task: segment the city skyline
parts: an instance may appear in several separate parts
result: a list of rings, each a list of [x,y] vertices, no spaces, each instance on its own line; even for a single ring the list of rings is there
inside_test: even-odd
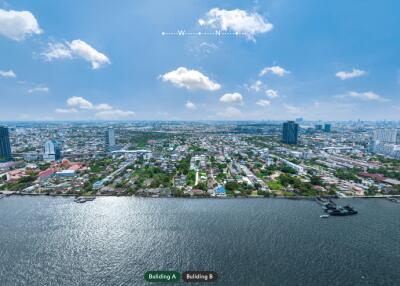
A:
[[[0,230],[0,285],[144,285],[150,283],[238,285],[397,285],[399,280],[400,173],[400,2],[396,0],[379,1],[265,0],[177,0],[155,1],[0,0]]]
[[[111,10],[111,3],[66,1],[54,3],[20,1],[16,3],[0,2],[0,46],[5,55],[0,64],[1,121],[54,120],[285,120],[303,116],[306,120],[334,121],[339,120],[399,120],[400,61],[396,54],[400,47],[400,33],[396,28],[400,23],[395,11],[400,5],[394,1],[379,2],[367,1],[362,4],[343,2],[321,4],[312,0],[299,3],[292,1],[259,1],[243,4],[238,1],[222,2],[216,5],[210,1],[181,1],[134,3],[124,2]],[[162,35],[166,32],[184,31],[192,35]],[[220,31],[234,35],[196,35],[196,33],[214,33]],[[173,5],[180,9],[167,9]],[[96,3],[96,14],[92,9]]]

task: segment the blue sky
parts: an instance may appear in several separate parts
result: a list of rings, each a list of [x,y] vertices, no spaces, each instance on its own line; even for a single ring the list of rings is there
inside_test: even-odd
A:
[[[174,0],[156,1],[88,1],[4,1],[0,1],[0,120],[131,119],[238,120],[292,119],[298,117],[314,120],[400,120],[400,31],[400,1],[342,1],[303,0],[235,1]],[[162,32],[174,32],[178,31],[212,33],[218,30],[230,35],[162,35]]]

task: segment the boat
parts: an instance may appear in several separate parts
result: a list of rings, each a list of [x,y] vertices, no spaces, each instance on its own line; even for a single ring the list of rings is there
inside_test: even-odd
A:
[[[322,214],[324,215],[320,215],[320,218],[329,218],[329,215],[327,214]]]
[[[347,211],[349,215],[356,214],[358,213],[358,211],[354,209],[354,208],[349,205],[345,205],[343,208],[343,210]]]
[[[326,210],[333,210],[338,208],[337,205],[331,202],[327,203],[322,207]]]
[[[358,211],[353,208],[353,207],[349,205],[344,205],[346,206],[342,207],[336,204],[332,199],[328,198],[316,197],[316,199],[317,203],[321,204],[323,209],[328,215],[337,216],[342,216],[353,215],[358,213]]]
[[[345,212],[339,209],[336,209],[332,210],[328,210],[327,213],[332,216],[345,216],[346,214]]]
[[[323,205],[329,202],[327,199],[320,197],[317,196],[315,199],[317,203],[321,204],[322,205]]]
[[[399,203],[400,203],[400,200],[394,197],[387,197],[388,200],[392,202]]]
[[[94,197],[78,197],[76,198],[75,198],[74,202],[79,203],[84,203],[88,201],[92,201],[96,198]]]
[[[335,208],[337,209],[330,209],[326,211],[329,215],[334,216],[342,216],[353,215],[358,213],[358,211],[357,211],[350,206],[346,205],[348,206],[340,207]]]

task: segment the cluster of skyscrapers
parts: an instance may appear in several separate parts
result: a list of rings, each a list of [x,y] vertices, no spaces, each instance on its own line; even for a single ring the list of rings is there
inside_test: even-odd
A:
[[[373,130],[369,143],[368,150],[372,153],[379,154],[398,159],[400,159],[400,145],[397,144],[397,130],[393,128],[381,128]],[[293,145],[298,144],[299,128],[299,124],[296,122],[302,122],[299,117],[296,121],[288,121],[283,123],[282,130],[282,143],[289,144]],[[331,124],[315,124],[315,130],[321,132],[323,131],[327,133],[331,132]]]
[[[13,160],[11,149],[11,145],[10,141],[9,130],[6,126],[0,126],[0,162],[4,162]],[[61,156],[62,146],[60,142],[55,140],[48,140],[44,145],[43,160],[48,162],[53,161],[57,161],[61,160]]]
[[[282,131],[282,142],[286,144],[289,144],[294,145],[298,144],[299,128],[299,123],[303,122],[303,118],[297,118],[296,121],[288,121],[284,123],[283,122]],[[330,133],[331,131],[331,124],[325,123],[324,125],[320,124],[315,124],[315,129],[316,131]]]
[[[324,125],[320,124],[316,124],[315,126],[315,130],[319,131],[323,131],[328,133],[331,132],[331,124],[325,123]]]
[[[380,128],[372,131],[368,147],[369,152],[375,153],[398,159],[400,159],[400,146],[397,142],[397,130],[393,128]],[[286,144],[294,145],[298,144],[299,132],[300,125],[296,123],[301,121],[297,118],[296,121],[288,121],[283,123],[282,128],[282,142]],[[13,160],[10,141],[10,136],[8,127],[4,126],[0,126],[0,162],[4,162]],[[61,142],[54,140],[49,140],[44,145],[43,160],[48,162],[61,160],[62,156],[61,157],[62,146]],[[104,146],[106,152],[111,152],[117,150],[118,146],[116,145],[115,132],[114,128],[106,128],[104,135]],[[315,124],[315,130],[318,131],[331,132],[331,124]]]
[[[0,162],[5,162],[13,160],[11,148],[10,138],[9,131],[8,127],[4,126],[0,126]],[[43,160],[48,162],[57,161],[61,160],[62,156],[62,146],[61,142],[52,139],[47,141],[44,145]],[[104,145],[106,152],[111,152],[118,149],[115,138],[115,132],[113,128],[108,128],[105,132],[105,136]],[[38,154],[33,157],[37,158]]]

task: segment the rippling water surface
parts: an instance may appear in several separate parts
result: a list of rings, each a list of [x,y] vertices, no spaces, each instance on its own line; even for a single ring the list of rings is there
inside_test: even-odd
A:
[[[181,272],[189,270],[212,270],[219,273],[219,281],[213,285],[400,285],[400,204],[378,199],[361,199],[347,200],[361,212],[357,216],[320,219],[321,209],[314,201],[274,199],[164,199],[104,197],[84,204],[74,203],[72,198],[32,197],[8,197],[0,201],[0,285],[145,285],[143,274],[149,270],[175,270]]]

